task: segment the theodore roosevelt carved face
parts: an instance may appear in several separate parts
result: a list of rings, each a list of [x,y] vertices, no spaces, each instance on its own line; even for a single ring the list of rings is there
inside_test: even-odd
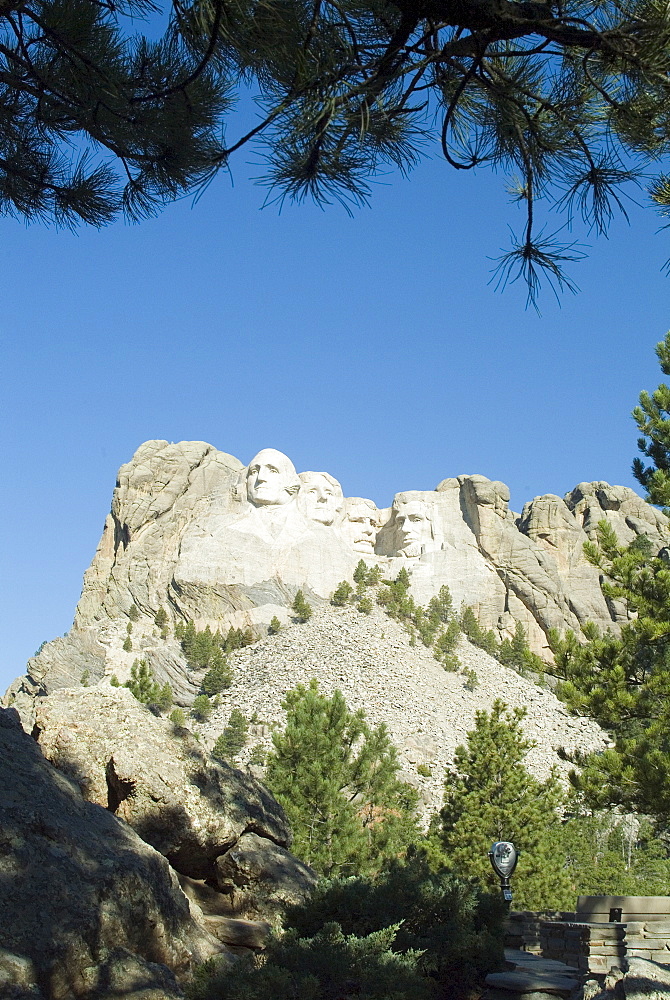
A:
[[[246,481],[248,500],[256,506],[283,505],[293,500],[298,491],[300,484],[295,468],[289,458],[275,449],[262,449],[252,460],[247,468]]]
[[[332,525],[344,506],[344,499],[340,484],[331,476],[327,473],[319,472],[305,472],[298,475],[302,484],[298,496],[298,504],[302,512],[311,519],[326,525]]]
[[[420,556],[425,547],[429,543],[433,536],[432,526],[427,507],[424,503],[418,500],[398,504],[395,513],[396,546],[398,553],[410,557]]]
[[[349,540],[355,551],[367,554],[374,554],[374,549],[378,527],[378,511],[376,505],[370,500],[362,498],[349,498],[347,501],[345,526]]]

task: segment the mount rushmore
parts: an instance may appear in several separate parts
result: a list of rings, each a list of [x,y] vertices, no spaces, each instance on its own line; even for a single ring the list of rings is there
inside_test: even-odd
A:
[[[502,638],[512,635],[516,621],[524,624],[532,650],[548,657],[547,630],[578,630],[585,621],[615,628],[625,611],[602,597],[597,569],[584,559],[583,544],[605,518],[624,544],[645,533],[658,551],[670,544],[669,520],[630,489],[601,482],[579,484],[563,498],[552,494],[536,497],[519,514],[510,510],[508,487],[481,475],[461,475],[441,480],[434,490],[398,492],[390,507],[379,509],[371,499],[344,496],[339,482],[329,472],[298,472],[288,456],[265,447],[247,465],[204,442],[149,441],[121,468],[99,546],[86,575],[73,626],[68,635],[46,643],[8,693],[8,700],[27,711],[32,698],[79,682],[85,669],[93,682],[127,668],[136,655],[122,651],[130,607],[151,619],[161,607],[173,622],[191,620],[200,629],[250,628],[261,638],[274,617],[288,624],[294,596],[299,588],[316,609],[326,604],[339,582],[350,578],[359,559],[381,568],[384,578],[395,578],[402,567],[408,570],[413,598],[423,605],[446,583],[457,607],[463,602],[473,607],[481,623]],[[158,679],[170,681],[177,698],[188,704],[195,690],[169,647],[152,644],[148,635],[138,653],[147,656]]]

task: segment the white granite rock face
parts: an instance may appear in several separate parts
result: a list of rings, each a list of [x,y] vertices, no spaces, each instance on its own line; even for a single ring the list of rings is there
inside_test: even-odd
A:
[[[504,637],[512,634],[516,620],[525,624],[532,648],[547,656],[546,633],[550,627],[576,629],[588,619],[603,627],[615,627],[622,609],[608,606],[601,594],[597,572],[583,557],[583,542],[594,535],[598,520],[606,518],[624,543],[644,532],[657,550],[670,544],[668,520],[629,489],[600,482],[579,484],[565,499],[550,494],[527,503],[520,517],[509,510],[509,492],[505,484],[474,474],[445,479],[434,490],[397,493],[390,508],[378,509],[370,499],[344,497],[339,483],[328,472],[298,472],[288,457],[273,449],[262,449],[247,465],[203,442],[147,441],[128,464],[121,468],[100,544],[85,578],[72,632],[48,644],[29,662],[27,675],[12,686],[11,695],[20,711],[28,712],[34,696],[77,683],[86,669],[92,683],[114,673],[124,680],[135,657],[147,657],[160,681],[170,681],[179,702],[188,704],[198,689],[198,678],[189,676],[176,642],[159,640],[152,618],[161,606],[171,621],[193,620],[199,628],[253,627],[262,636],[273,616],[287,624],[294,595],[300,587],[314,607],[325,607],[338,582],[350,578],[359,559],[380,567],[386,579],[407,568],[414,598],[423,605],[446,583],[456,603],[472,604],[482,624]],[[132,635],[133,651],[123,651],[129,610],[134,603],[141,613]]]

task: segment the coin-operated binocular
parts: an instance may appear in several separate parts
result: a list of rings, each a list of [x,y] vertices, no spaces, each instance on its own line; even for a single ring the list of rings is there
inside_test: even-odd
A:
[[[495,842],[488,853],[492,866],[500,881],[500,885],[504,900],[508,903],[512,901],[513,896],[510,884],[510,878],[516,867],[520,853],[511,842]]]

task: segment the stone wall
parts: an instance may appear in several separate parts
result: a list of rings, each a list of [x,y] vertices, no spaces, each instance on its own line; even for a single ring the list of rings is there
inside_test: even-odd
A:
[[[540,929],[543,922],[561,921],[570,915],[557,911],[547,911],[543,912],[531,911],[510,911],[505,928],[505,947],[524,951],[540,955],[541,949],[541,942]]]
[[[541,954],[545,958],[557,960],[586,973],[605,974],[615,967],[623,969],[626,956],[626,925],[619,923],[579,923],[571,921],[541,921],[540,928]]]

